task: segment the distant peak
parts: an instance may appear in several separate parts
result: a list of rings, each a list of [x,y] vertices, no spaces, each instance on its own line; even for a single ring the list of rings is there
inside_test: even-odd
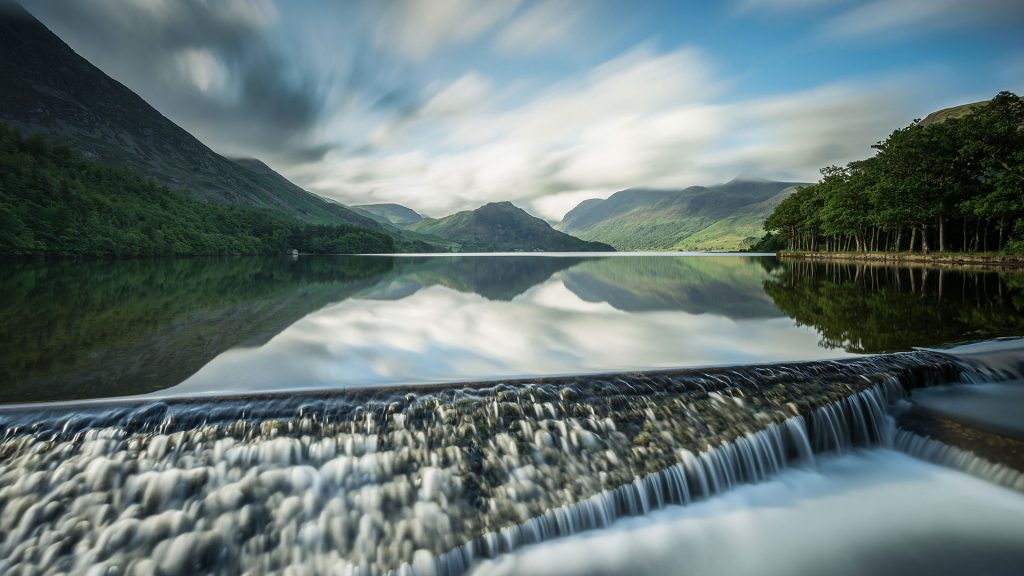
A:
[[[506,212],[511,211],[524,212],[526,211],[516,206],[511,201],[500,201],[498,202],[492,202],[485,204],[476,210],[478,212],[492,212],[497,211]]]

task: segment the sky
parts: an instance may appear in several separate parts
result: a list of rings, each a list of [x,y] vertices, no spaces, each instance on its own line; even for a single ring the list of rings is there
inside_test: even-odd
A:
[[[601,198],[628,187],[678,188],[724,182],[736,177],[815,182],[821,167],[863,158],[893,130],[940,108],[990,98],[1003,89],[1024,94],[1024,0],[629,0],[23,0],[23,5],[78,52],[219,153],[232,157],[258,157],[307,190],[349,204],[396,202],[435,217],[505,199],[554,223],[584,198]]]

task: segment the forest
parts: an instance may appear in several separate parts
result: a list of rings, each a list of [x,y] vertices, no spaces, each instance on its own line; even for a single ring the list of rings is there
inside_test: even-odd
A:
[[[345,225],[317,225],[300,222],[271,210],[206,202],[179,191],[169,190],[127,167],[106,165],[88,160],[65,145],[53,145],[37,135],[23,137],[18,131],[0,123],[0,257],[135,257],[263,254],[284,253],[294,249],[307,253],[387,253],[395,251],[394,240],[383,233]]]
[[[786,248],[802,251],[853,251],[862,252],[935,251],[1024,253],[1024,100],[1010,92],[1000,92],[993,100],[973,106],[967,114],[931,122],[915,121],[873,146],[878,152],[870,158],[822,169],[820,182],[802,188],[781,202],[764,223],[767,235],[752,249],[756,251],[773,251]]]

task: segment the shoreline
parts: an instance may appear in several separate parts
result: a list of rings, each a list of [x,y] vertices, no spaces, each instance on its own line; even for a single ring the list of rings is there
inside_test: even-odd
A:
[[[934,253],[927,254],[904,252],[895,253],[877,252],[817,252],[795,251],[779,251],[777,257],[785,259],[794,259],[861,262],[888,264],[896,263],[931,264],[947,266],[1020,268],[1024,268],[1024,256],[1014,255],[988,254]]]

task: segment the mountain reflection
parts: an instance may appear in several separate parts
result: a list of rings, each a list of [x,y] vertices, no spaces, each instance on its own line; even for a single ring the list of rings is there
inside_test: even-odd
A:
[[[392,260],[310,258],[297,260],[252,258],[196,259],[175,260],[36,263],[4,266],[0,292],[0,402],[61,400],[138,394],[167,388],[185,379],[223,351],[233,348],[260,346],[307,314],[368,286],[391,269]]]
[[[509,301],[536,285],[549,279],[554,273],[575,266],[588,258],[567,257],[505,256],[499,257],[473,256],[469,257],[405,257],[396,259],[391,274],[372,289],[361,293],[361,297],[373,299],[394,300],[409,296],[422,288],[430,286],[442,286],[464,293],[474,293],[490,300]]]
[[[771,257],[710,256],[522,257],[346,257],[218,259],[26,264],[5,267],[0,286],[0,402],[46,401],[152,393],[188,394],[501,378],[530,375],[817,359],[1024,333],[1024,284],[1021,274],[783,262]]]
[[[784,315],[761,288],[763,284],[780,266],[775,258],[755,257],[680,257],[643,256],[593,259],[571,268],[564,276],[566,287],[582,299],[591,302],[606,302],[618,309],[631,312],[663,310],[677,310],[695,314],[715,314],[735,319],[772,318]]]

